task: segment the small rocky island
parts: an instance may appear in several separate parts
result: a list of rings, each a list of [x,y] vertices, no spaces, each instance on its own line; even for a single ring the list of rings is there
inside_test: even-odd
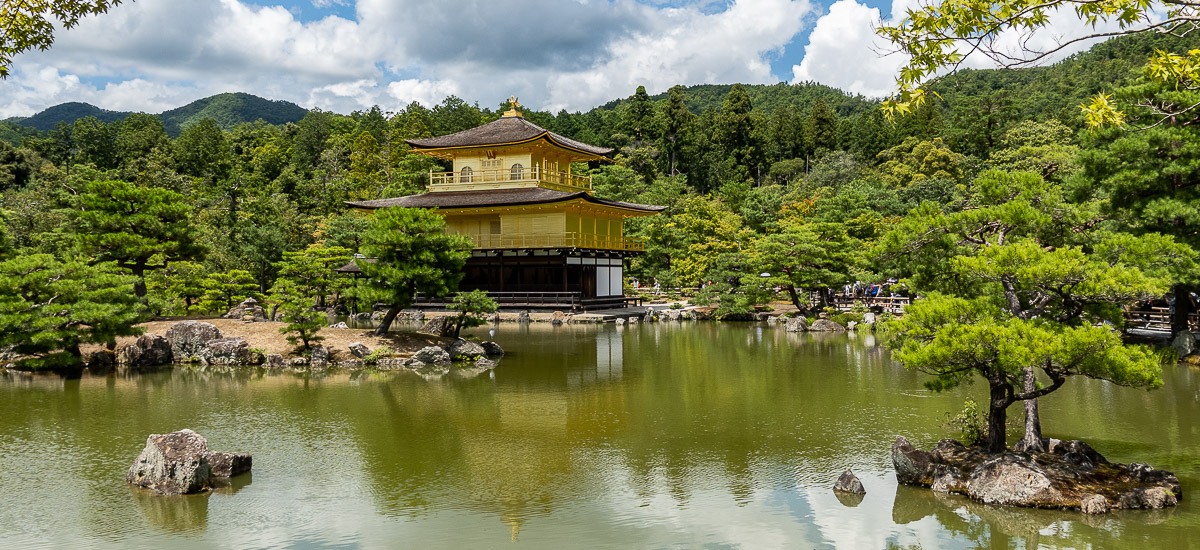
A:
[[[1176,505],[1183,497],[1179,481],[1173,473],[1155,469],[1147,464],[1135,463],[1127,465],[1110,462],[1084,442],[1048,439],[1045,453],[1028,453],[1010,450],[999,454],[988,453],[979,447],[968,447],[957,441],[943,438],[932,451],[916,450],[904,436],[898,436],[892,448],[892,458],[899,484],[928,487],[937,492],[960,494],[984,503],[1039,508],[1076,509],[1088,514],[1099,514],[1119,509],[1158,509]]]
[[[251,471],[252,457],[247,454],[210,451],[206,438],[189,429],[183,429],[169,434],[151,434],[147,439],[145,446],[128,471],[126,481],[131,484],[164,495],[194,494],[210,490],[222,479],[230,478]]]

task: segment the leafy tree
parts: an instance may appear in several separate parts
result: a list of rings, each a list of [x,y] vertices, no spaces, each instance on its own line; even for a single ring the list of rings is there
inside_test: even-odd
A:
[[[119,163],[119,156],[116,143],[116,132],[112,125],[105,124],[92,115],[75,121],[72,128],[71,135],[77,152],[74,156],[74,161],[80,163],[89,163],[102,170],[115,169]]]
[[[1022,0],[967,0],[958,2],[927,3],[908,9],[899,24],[879,26],[876,33],[890,40],[908,59],[897,75],[898,94],[884,103],[885,112],[893,116],[910,112],[927,103],[928,91],[922,87],[927,80],[942,72],[956,70],[967,57],[962,51],[979,53],[1006,68],[1032,66],[1078,42],[1101,37],[1157,33],[1182,37],[1193,31],[1198,19],[1196,2],[1190,0],[1160,4],[1152,2],[1131,3],[1125,0],[1055,0],[1033,3]],[[1189,50],[1186,55],[1157,51],[1147,64],[1146,75],[1158,82],[1185,89],[1196,89],[1200,81],[1200,50]],[[1019,50],[1001,37],[1006,32],[1030,33],[1049,30],[1052,13],[1071,10],[1092,29],[1114,22],[1119,28],[1113,32],[1091,31],[1059,37],[1044,48],[1038,48],[1035,42],[1023,39]],[[1089,126],[1116,125],[1124,122],[1125,114],[1112,103],[1108,95],[1100,94],[1083,107]],[[1192,111],[1200,102],[1175,105],[1156,114],[1161,121]]]
[[[37,153],[30,149],[24,148],[16,148],[4,141],[0,141],[0,191],[23,188],[28,184],[34,175],[41,167],[43,162]]]
[[[964,156],[950,150],[939,137],[929,141],[921,141],[914,137],[908,137],[900,144],[880,153],[878,159],[882,162],[879,167],[882,179],[894,188],[902,188],[925,179],[947,179],[956,180],[962,177]]]
[[[205,280],[203,284],[205,292],[199,304],[200,309],[207,312],[220,313],[227,311],[248,298],[262,299],[258,283],[248,271],[235,269],[222,273],[212,273]]]
[[[210,177],[218,180],[228,178],[232,169],[231,147],[226,135],[213,118],[205,118],[187,127],[171,145],[172,156],[179,172],[195,177]],[[276,176],[279,170],[274,170]]]
[[[197,305],[205,293],[204,283],[209,272],[200,264],[189,261],[168,262],[163,268],[151,272],[146,277],[147,295],[152,305],[158,304],[159,308],[166,311],[178,311],[185,315],[189,314],[192,308]]]
[[[276,285],[281,281],[288,281],[294,288],[289,294],[299,293],[310,298],[320,307],[324,307],[326,297],[345,287],[345,280],[334,273],[333,269],[340,267],[350,261],[351,255],[346,248],[313,245],[301,251],[284,251],[283,260],[277,264],[278,274]]]
[[[838,144],[837,134],[838,122],[837,114],[822,100],[818,98],[804,124],[804,137],[805,147],[809,153],[815,156],[821,156],[823,152],[833,151]]]
[[[667,174],[673,176],[677,174],[677,158],[688,129],[696,117],[687,107],[687,97],[686,90],[683,86],[677,85],[669,88],[667,101],[663,103],[660,112],[661,126],[663,130],[663,148],[668,156]]]
[[[147,157],[155,150],[168,151],[170,142],[161,120],[158,116],[144,113],[133,113],[124,119],[112,125],[115,129],[114,139],[119,162],[123,166],[128,166],[137,160]]]
[[[657,133],[656,120],[654,113],[654,105],[646,91],[645,87],[639,85],[635,93],[624,106],[624,111],[620,128],[625,133],[632,139],[636,141],[647,141],[655,139]]]
[[[1065,201],[1062,190],[1036,174],[990,171],[975,179],[962,212],[946,213],[931,202],[916,208],[879,248],[890,259],[903,258],[917,290],[929,296],[909,306],[904,317],[894,322],[896,356],[906,367],[935,376],[927,385],[934,390],[951,388],[980,374],[990,386],[987,450],[998,453],[1006,447],[1006,408],[1017,401],[1025,403],[1026,433],[1019,447],[1044,452],[1037,398],[1059,389],[1071,375],[1082,375],[1140,388],[1161,385],[1159,359],[1143,347],[1125,344],[1115,327],[1122,323],[1120,305],[1160,294],[1166,288],[1165,269],[1172,264],[1191,263],[1194,252],[1161,235],[1133,236],[1094,230],[1083,237],[1082,229],[1095,226],[1096,204],[1073,205]],[[1050,380],[1049,386],[1040,383],[1038,373]]]
[[[498,306],[496,302],[489,297],[486,291],[476,289],[470,292],[459,292],[448,306],[449,309],[460,312],[455,320],[454,337],[458,338],[462,328],[479,326],[485,323],[484,316],[497,310]]]
[[[325,339],[317,334],[327,321],[326,313],[313,307],[313,298],[311,293],[302,289],[290,279],[280,278],[271,290],[271,300],[278,305],[281,318],[285,325],[279,329],[280,333],[285,334],[288,342],[295,347],[299,341],[305,350],[311,349],[311,345]]]
[[[93,181],[79,198],[82,210],[74,214],[75,230],[80,247],[101,261],[115,261],[118,266],[129,270],[139,279],[135,286],[135,293],[139,298],[145,296],[145,271],[162,268],[167,262],[193,258],[203,251],[196,243],[196,234],[188,221],[192,208],[180,194],[164,189],[139,187],[122,181]]]
[[[74,27],[83,16],[105,13],[110,8],[119,4],[121,0],[26,0],[19,2],[5,2],[0,8],[0,78],[7,78],[10,72],[10,66],[15,55],[33,48],[45,51],[52,45],[54,38],[54,24],[49,17],[53,17],[65,30]]]
[[[1006,132],[991,155],[991,163],[996,168],[1013,171],[1034,171],[1040,173],[1045,179],[1057,182],[1062,182],[1076,171],[1078,166],[1075,160],[1079,148],[1072,144],[1072,131],[1057,120],[1051,119],[1045,122],[1029,121],[1021,122]]]
[[[771,275],[763,279],[756,273],[749,274],[742,282],[748,286],[755,284],[755,279],[762,279],[764,288],[781,287],[787,292],[792,303],[802,311],[807,310],[807,300],[802,298],[799,291],[808,291],[840,286],[851,280],[851,272],[856,269],[861,261],[861,247],[856,240],[848,236],[844,227],[836,223],[807,223],[793,221],[783,225],[780,232],[763,236],[754,242],[749,257],[749,264]],[[823,308],[827,304],[821,303],[816,307]]]
[[[357,264],[369,282],[360,291],[359,299],[388,303],[390,307],[375,331],[375,335],[384,335],[399,312],[410,305],[418,292],[431,296],[442,296],[456,288],[463,275],[462,268],[472,246],[468,236],[445,233],[445,222],[441,215],[431,209],[387,208],[375,211],[375,221],[363,237],[362,252],[375,261],[361,261]]]
[[[137,300],[132,293],[133,277],[119,273],[110,263],[93,266],[74,260],[63,262],[48,254],[22,255],[0,262],[0,348],[10,347],[21,358],[16,362],[21,367],[33,369],[68,368],[82,366],[81,344],[104,344],[113,350],[117,336],[140,334],[143,330],[135,326],[142,316]]]

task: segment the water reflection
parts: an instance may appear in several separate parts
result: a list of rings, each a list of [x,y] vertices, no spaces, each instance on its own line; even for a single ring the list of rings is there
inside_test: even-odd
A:
[[[615,327],[500,324],[494,338],[509,352],[495,370],[456,367],[444,372],[271,373],[260,369],[182,369],[148,376],[71,379],[7,376],[0,380],[0,454],[13,466],[0,470],[0,535],[21,542],[118,540],[124,545],[155,547],[183,537],[216,546],[390,545],[401,539],[413,547],[490,546],[509,541],[532,547],[715,546],[843,548],[919,547],[934,548],[1118,545],[1150,538],[1186,546],[1198,530],[1189,500],[1169,513],[1083,518],[1077,513],[980,507],[962,499],[896,486],[887,451],[898,432],[926,447],[944,435],[937,423],[977,387],[946,394],[925,393],[919,377],[891,363],[872,335],[795,334],[756,324],[660,323]],[[1176,469],[1187,488],[1200,473],[1195,373],[1168,371],[1166,388],[1150,394],[1087,381],[1073,381],[1042,404],[1050,434],[1086,437],[1112,460],[1144,459]],[[130,497],[122,476],[147,435],[186,427],[200,431],[214,447],[255,454],[255,480],[192,501]],[[847,467],[858,473],[869,493],[851,501],[829,489]],[[29,517],[63,517],[60,532],[38,529]],[[1179,420],[1150,424],[1126,419],[1131,414]]]

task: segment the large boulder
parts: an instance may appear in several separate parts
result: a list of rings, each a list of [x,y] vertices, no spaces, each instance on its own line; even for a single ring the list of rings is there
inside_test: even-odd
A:
[[[564,312],[560,311],[555,311],[552,315],[550,319],[550,323],[554,325],[560,325],[567,321],[568,317]]]
[[[501,356],[505,353],[502,347],[494,341],[485,341],[480,344],[483,348],[486,356],[492,357],[497,356]]]
[[[360,358],[364,358],[370,354],[370,351],[368,347],[360,342],[353,342],[348,345],[349,350],[354,357]]]
[[[154,334],[143,334],[135,342],[125,346],[118,351],[116,359],[118,363],[130,371],[137,372],[163,365],[170,364],[173,360],[172,344],[166,337]]]
[[[808,331],[821,332],[832,332],[841,333],[846,332],[846,328],[842,325],[829,319],[818,319],[809,327]]]
[[[196,354],[202,364],[217,365],[254,365],[263,363],[263,356],[259,353],[251,350],[245,338],[239,337],[229,337],[209,341],[206,346]]]
[[[153,434],[148,437],[145,446],[127,472],[127,482],[165,495],[192,494],[211,489],[214,477],[226,478],[250,471],[253,459],[249,454],[216,452],[209,450],[207,440],[189,428],[166,434]]]
[[[1048,475],[1029,454],[1010,452],[986,460],[973,471],[967,482],[967,492],[970,497],[988,504],[1013,505],[1031,507],[1061,507],[1064,503],[1064,496],[1058,489],[1052,486],[1052,481]]]
[[[451,344],[447,350],[450,356],[455,359],[462,358],[472,359],[488,355],[485,349],[481,344],[467,340],[459,339]]]
[[[525,311],[526,312],[521,312],[517,315],[516,322],[521,323],[527,324],[531,322],[531,317],[529,312]]]
[[[904,485],[927,486],[932,483],[932,473],[934,458],[931,453],[917,449],[903,436],[898,436],[892,447],[891,455],[898,482]]]
[[[90,373],[94,375],[105,375],[113,372],[116,362],[115,358],[113,353],[107,350],[97,350],[89,355],[87,360],[86,365]]]
[[[200,492],[211,488],[213,475],[211,465],[208,460],[209,452],[207,442],[203,437],[189,429],[165,434],[153,434],[148,437],[144,448],[135,460],[127,474],[127,482],[166,495],[189,494]]]
[[[449,317],[443,316],[430,318],[417,332],[439,337],[444,337],[450,332],[453,327]]]
[[[413,356],[413,358],[423,363],[428,364],[449,363],[452,357],[442,348],[434,346],[428,346],[416,352]]]
[[[806,317],[801,316],[788,318],[784,325],[786,332],[803,332],[809,330],[809,328]]]
[[[330,358],[330,354],[328,349],[322,346],[313,346],[310,350],[310,361],[309,365],[311,368],[322,369],[328,367]]]
[[[252,466],[252,458],[250,454],[219,452],[210,451],[207,456],[213,476],[218,477],[232,477],[250,471]]]
[[[281,354],[266,354],[264,365],[268,368],[273,369],[280,369],[285,368],[287,364],[284,358]]]
[[[170,343],[174,361],[180,361],[195,357],[201,349],[205,348],[210,341],[222,338],[222,333],[216,326],[209,323],[194,321],[182,321],[173,325],[166,331],[165,336]]]
[[[866,492],[861,482],[851,470],[847,469],[838,479],[833,486],[833,491],[838,491],[861,495],[866,493]]]

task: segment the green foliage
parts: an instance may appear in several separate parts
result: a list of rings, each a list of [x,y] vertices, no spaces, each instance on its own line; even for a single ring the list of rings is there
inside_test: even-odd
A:
[[[53,42],[55,25],[50,19],[55,19],[62,28],[69,29],[75,26],[83,16],[105,13],[109,8],[118,5],[121,0],[92,0],[88,1],[72,0],[25,0],[21,2],[5,3],[0,9],[0,78],[8,78],[13,57],[22,52],[35,48],[42,51],[49,49]]]
[[[398,311],[411,305],[418,292],[434,297],[443,296],[455,289],[462,277],[462,268],[471,248],[471,240],[466,236],[446,233],[444,219],[435,211],[421,209],[387,208],[376,211],[374,222],[363,238],[362,253],[375,260],[357,262],[367,279],[367,285],[358,289],[358,297],[367,303],[380,302],[388,304],[392,307],[376,330],[377,334],[385,334]]]
[[[880,153],[877,158],[881,161],[880,169],[882,179],[893,188],[904,188],[926,179],[938,179],[959,180],[963,175],[964,156],[950,150],[939,137],[929,141],[923,141],[911,136],[898,145]]]
[[[968,398],[964,403],[963,409],[956,413],[946,413],[946,422],[942,425],[946,430],[959,434],[959,438],[962,443],[969,446],[986,441],[987,437],[987,426],[984,420],[985,416],[976,401]]]
[[[170,314],[187,315],[191,313],[192,308],[197,306],[205,293],[205,282],[208,272],[202,265],[188,261],[169,262],[165,267],[154,271],[146,276],[147,298],[153,310],[161,314]]]
[[[467,292],[459,292],[447,307],[452,310],[460,312],[455,321],[454,337],[458,337],[462,328],[484,325],[486,314],[494,313],[498,307],[497,303],[489,297],[486,291],[478,290]]]
[[[311,345],[325,339],[317,334],[327,321],[325,312],[315,309],[311,292],[307,292],[291,280],[280,278],[271,290],[270,298],[278,307],[284,326],[279,329],[280,333],[285,334],[288,342],[294,346],[299,342],[305,350],[311,349]]]
[[[1031,173],[989,172],[981,175],[970,188],[965,209],[947,214],[928,202],[915,210],[879,246],[885,258],[899,259],[919,291],[930,295],[908,307],[904,317],[888,323],[896,358],[908,368],[931,374],[930,389],[941,390],[956,386],[978,374],[988,381],[991,393],[988,448],[993,451],[1003,449],[1005,409],[1011,403],[1040,397],[1060,387],[1070,375],[1083,375],[1129,386],[1152,387],[1158,384],[1159,365],[1154,355],[1142,347],[1124,344],[1113,325],[1121,322],[1118,305],[1162,295],[1170,281],[1158,275],[1166,268],[1148,263],[1144,249],[1156,245],[1165,257],[1189,262],[1194,253],[1168,237],[1156,236],[1145,242],[1135,242],[1133,237],[1093,230],[1082,240],[1079,229],[1095,225],[1097,205],[1066,203],[1060,188]],[[1025,373],[1036,369],[1051,380],[1050,386],[1031,388],[1024,386]]]
[[[224,273],[212,273],[204,280],[203,285],[205,291],[199,304],[200,310],[211,313],[224,313],[248,298],[254,298],[261,301],[262,296],[259,291],[259,285],[249,272],[235,269]]]
[[[794,306],[802,310],[807,309],[802,297],[806,291],[840,286],[851,280],[851,272],[862,263],[860,244],[847,234],[844,225],[833,223],[806,223],[799,221],[792,221],[783,225],[779,233],[765,235],[753,242],[748,262],[756,271],[742,276],[742,284],[752,288],[760,285],[765,293],[778,286],[787,292]],[[770,294],[759,297],[756,301],[761,303],[770,298]],[[760,273],[767,273],[768,277],[762,277]]]
[[[278,281],[287,281],[295,287],[295,291],[313,300],[319,305],[324,306],[327,295],[344,290],[348,283],[346,279],[338,276],[333,270],[349,262],[351,258],[349,251],[343,248],[312,245],[304,250],[295,252],[285,251],[283,255],[283,261],[278,263]]]
[[[78,346],[92,343],[114,345],[116,337],[141,334],[142,329],[133,326],[142,320],[142,313],[132,291],[133,277],[119,273],[111,263],[92,266],[74,260],[62,262],[47,254],[28,254],[0,261],[0,348],[11,346],[12,351],[23,358],[17,361],[19,367],[33,369],[81,367],[82,355]]]
[[[145,294],[144,271],[162,268],[164,262],[194,258],[203,251],[195,242],[195,233],[189,222],[192,209],[178,193],[162,189],[141,187],[121,181],[93,181],[79,198],[81,209],[73,217],[77,239],[81,250],[96,257],[100,261],[115,261],[118,266],[129,270],[140,279],[137,289],[138,297]]]

